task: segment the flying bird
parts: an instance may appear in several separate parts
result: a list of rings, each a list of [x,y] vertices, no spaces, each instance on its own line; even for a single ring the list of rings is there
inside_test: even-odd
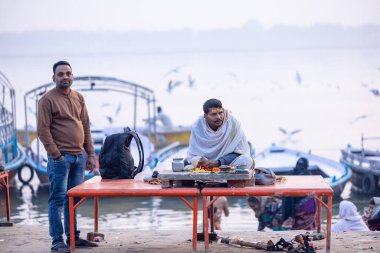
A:
[[[179,73],[182,68],[188,65],[184,64],[182,65],[176,66],[176,67],[168,71],[164,76],[165,77],[169,75],[170,74],[175,73]]]
[[[120,113],[122,106],[121,102],[119,102],[118,106],[115,112],[115,116],[118,116],[119,112]]]
[[[369,91],[373,93],[373,95],[378,96],[380,96],[379,91],[378,89],[370,89]]]
[[[278,127],[279,131],[286,135],[291,136],[302,131],[302,129],[297,129],[290,132],[289,132],[283,128],[279,127],[279,129]]]
[[[302,83],[302,79],[300,74],[297,70],[296,75],[296,80],[298,84],[301,84]]]
[[[105,116],[111,126],[113,123],[113,118],[109,116]]]
[[[240,81],[236,73],[230,72],[227,73],[227,74],[232,77],[235,81],[239,83]]]
[[[193,87],[194,83],[195,83],[195,79],[192,78],[190,74],[188,76],[188,85],[189,87]]]
[[[351,125],[359,121],[359,120],[363,120],[369,117],[370,116],[374,115],[372,114],[365,114],[361,115],[355,118],[355,119],[350,122],[350,126]]]
[[[182,83],[182,82],[178,80],[174,82],[172,81],[174,80],[170,80],[168,84],[167,90],[169,93],[177,86],[181,85]]]
[[[284,145],[288,142],[294,143],[298,142],[292,138],[293,136],[294,135],[302,131],[301,129],[297,129],[289,132],[283,128],[279,127],[279,131],[285,135],[287,135],[279,142]]]

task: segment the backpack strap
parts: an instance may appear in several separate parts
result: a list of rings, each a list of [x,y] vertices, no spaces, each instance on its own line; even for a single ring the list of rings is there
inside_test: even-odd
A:
[[[125,132],[131,135],[134,139],[137,145],[139,156],[139,163],[137,167],[138,168],[135,168],[130,177],[130,178],[134,178],[134,176],[143,170],[144,164],[144,155],[143,146],[140,138],[137,132],[134,131],[129,128],[127,128],[126,127]]]

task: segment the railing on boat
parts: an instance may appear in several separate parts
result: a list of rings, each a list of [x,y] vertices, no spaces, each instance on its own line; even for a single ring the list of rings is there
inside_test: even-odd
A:
[[[367,149],[364,146],[364,142],[368,140],[380,140],[380,137],[365,137],[362,133],[361,138],[361,149],[355,149],[348,145],[346,150],[342,150],[342,161],[351,166],[358,168],[362,170],[370,170],[376,174],[380,175],[380,156],[380,152]],[[375,160],[374,158],[378,158],[379,160]]]
[[[180,142],[175,142],[170,144],[164,148],[161,149],[157,152],[152,155],[149,160],[150,160],[149,164],[147,165],[151,168],[155,168],[159,162],[163,161],[168,158],[172,155],[176,153],[180,150],[182,146]]]
[[[7,164],[15,160],[18,156],[18,150],[17,139],[16,124],[15,111],[16,113],[15,95],[15,91],[10,82],[2,72],[0,72],[0,143],[1,155],[1,159],[4,159],[4,163]]]

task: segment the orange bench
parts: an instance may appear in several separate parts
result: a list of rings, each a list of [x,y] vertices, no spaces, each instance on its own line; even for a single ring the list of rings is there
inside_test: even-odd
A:
[[[196,188],[170,188],[162,189],[161,185],[156,185],[128,179],[112,180],[101,179],[100,176],[96,176],[73,188],[68,191],[69,201],[70,229],[70,234],[74,235],[74,210],[88,197],[94,197],[94,231],[98,233],[98,197],[152,197],[156,196],[163,197],[180,197],[193,211],[193,225],[192,248],[194,252],[196,251],[197,231],[197,224],[198,198],[200,194],[200,190]],[[75,252],[75,240],[70,240],[70,246],[71,252]],[[80,201],[74,205],[74,197],[81,197]],[[193,197],[193,204],[192,204],[184,197]]]

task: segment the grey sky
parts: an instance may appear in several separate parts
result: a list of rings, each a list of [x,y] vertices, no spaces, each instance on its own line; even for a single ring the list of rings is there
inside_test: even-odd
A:
[[[357,26],[365,24],[380,24],[380,1],[374,0],[232,0],[88,0],[67,0],[63,1],[49,0],[0,0],[0,32],[14,32],[50,30],[66,30],[99,31],[114,30],[119,31],[142,30],[157,31],[187,28],[198,30],[217,28],[242,27],[247,21],[255,19],[267,27],[278,24],[304,26],[320,23],[327,23],[348,26]]]

